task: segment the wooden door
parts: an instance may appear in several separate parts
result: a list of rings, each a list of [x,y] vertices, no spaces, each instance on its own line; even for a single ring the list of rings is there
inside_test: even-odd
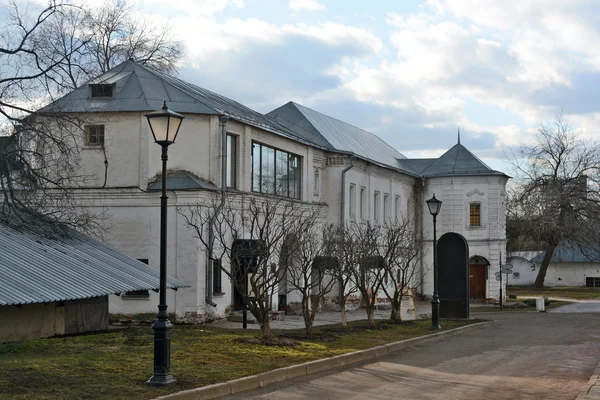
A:
[[[486,295],[486,280],[485,276],[486,270],[486,265],[470,265],[470,280],[469,278],[470,286],[470,298],[476,300],[481,299],[485,299]]]

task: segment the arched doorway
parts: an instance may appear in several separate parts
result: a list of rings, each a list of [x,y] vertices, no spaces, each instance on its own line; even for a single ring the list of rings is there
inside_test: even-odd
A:
[[[484,301],[486,298],[486,284],[488,276],[488,268],[490,264],[486,257],[475,255],[469,258],[470,267],[469,274],[469,287],[470,299],[473,301]]]

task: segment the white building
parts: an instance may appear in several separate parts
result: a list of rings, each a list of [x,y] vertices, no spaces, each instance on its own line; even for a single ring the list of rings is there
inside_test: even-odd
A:
[[[544,282],[544,286],[551,287],[563,286],[596,287],[600,287],[600,256],[595,251],[588,251],[584,252],[575,245],[566,244],[559,247],[554,251],[547,270]],[[525,286],[534,284],[540,268],[545,252],[541,251],[533,252],[518,252],[510,253],[509,261],[513,266],[513,273],[508,276],[508,285]]]
[[[157,73],[131,61],[127,61],[50,105],[45,110],[86,114],[88,123],[81,145],[82,164],[85,172],[93,176],[96,183],[81,189],[81,195],[90,205],[106,212],[107,240],[121,251],[158,266],[160,147],[154,144],[144,114],[159,109],[165,99],[169,108],[186,116],[176,141],[169,149],[169,167],[168,274],[193,285],[168,296],[169,312],[190,316],[223,315],[233,308],[232,286],[224,274],[213,277],[213,282],[207,281],[207,258],[176,209],[194,204],[225,183],[227,190],[258,195],[265,191],[323,209],[328,221],[337,223],[358,219],[381,220],[409,212],[419,224],[427,248],[432,242],[432,219],[424,201],[434,194],[444,202],[438,221],[438,237],[449,230],[463,234],[470,243],[472,294],[481,299],[498,297],[499,286],[494,279],[500,253],[505,251],[505,185],[509,177],[491,169],[459,143],[437,159],[409,159],[373,134],[292,102],[264,115],[217,94],[180,80]],[[110,297],[111,312],[155,312],[157,301],[154,294],[144,295]],[[287,190],[265,188],[260,183],[266,164],[286,158],[287,162],[270,169],[288,177]],[[428,296],[432,291],[432,251],[426,249],[427,255],[421,265],[422,280],[416,289]],[[226,150],[221,152],[222,132],[226,132]],[[226,172],[222,178],[222,155],[226,156]]]

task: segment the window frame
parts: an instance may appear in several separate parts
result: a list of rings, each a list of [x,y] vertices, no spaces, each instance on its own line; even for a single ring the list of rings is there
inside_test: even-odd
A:
[[[394,210],[395,214],[395,220],[398,221],[400,220],[401,208],[401,197],[400,195],[396,195],[395,198]]]
[[[360,190],[359,207],[360,219],[363,220],[366,218],[366,211],[367,204],[366,206],[367,200],[367,191],[366,187],[362,186],[361,186]]]
[[[101,84],[89,84],[90,90],[90,98],[96,98],[105,99],[114,97],[115,89],[115,84],[105,84],[99,83]],[[110,91],[105,89],[110,88]],[[110,92],[110,94],[106,93]]]
[[[212,287],[213,295],[223,295],[222,278],[222,259],[212,259],[213,277]]]
[[[356,221],[356,185],[351,183],[349,187],[349,215],[352,221]]]
[[[373,219],[375,222],[379,222],[380,217],[379,216],[381,209],[380,203],[381,201],[380,196],[381,198],[381,192],[379,191],[374,191],[373,196],[373,203],[374,201],[373,208],[374,214]]]
[[[390,207],[389,197],[390,197],[389,193],[384,193],[383,198],[383,218],[384,222],[387,222],[390,218],[390,212],[389,205]]]
[[[105,125],[101,124],[90,124],[88,125],[84,125],[84,140],[85,146],[94,147],[103,147],[105,143]],[[101,134],[97,134],[99,133],[95,131],[99,129],[101,128]],[[95,142],[92,142],[90,138],[95,137]],[[95,132],[92,135],[92,130]]]
[[[481,202],[473,202],[469,203],[469,227],[472,227],[477,228],[482,227],[482,209],[481,205],[482,206]],[[473,206],[477,207],[477,214],[474,214]],[[475,225],[473,222],[475,217],[477,219],[477,223]]]
[[[278,148],[261,143],[262,142],[252,141],[252,153],[251,189],[252,193],[258,193],[298,200],[302,200],[302,191],[303,161],[303,157],[297,154]],[[287,154],[287,173],[288,178],[287,191],[287,195],[277,191],[277,177],[278,169],[277,162],[278,154]],[[263,177],[264,165],[263,160],[264,148],[267,154],[270,149],[273,153],[273,187],[264,191]],[[290,173],[293,169],[292,163],[297,162],[297,176],[294,177],[294,183],[290,184]],[[255,166],[258,165],[259,169],[258,179],[260,180],[256,186],[255,173]],[[260,156],[257,165],[255,158],[256,153]],[[295,195],[291,195],[292,191],[292,185],[294,185],[293,190]],[[258,153],[254,152],[258,146]]]
[[[226,188],[235,189],[237,188],[238,162],[238,136],[233,134],[227,133],[226,138],[226,147],[225,151],[226,163],[226,173],[225,186]],[[232,144],[233,150],[232,158],[230,156],[230,144]]]

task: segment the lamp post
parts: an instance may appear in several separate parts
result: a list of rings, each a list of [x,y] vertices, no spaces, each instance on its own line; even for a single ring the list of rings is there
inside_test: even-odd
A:
[[[155,142],[161,146],[162,174],[161,214],[160,227],[160,277],[159,300],[157,318],[152,327],[154,331],[154,374],[146,383],[151,386],[164,386],[175,381],[170,372],[170,333],[172,325],[168,318],[166,296],[167,266],[167,196],[166,192],[167,176],[168,146],[174,143],[182,121],[184,117],[168,109],[165,100],[161,109],[145,115],[148,121]]]
[[[437,199],[436,198],[434,193],[432,198],[426,201],[430,212],[433,217],[433,253],[434,275],[434,289],[432,301],[432,324],[430,328],[432,330],[437,330],[441,329],[439,322],[439,312],[440,302],[438,292],[438,277],[437,254],[436,220],[441,208],[442,201]]]

